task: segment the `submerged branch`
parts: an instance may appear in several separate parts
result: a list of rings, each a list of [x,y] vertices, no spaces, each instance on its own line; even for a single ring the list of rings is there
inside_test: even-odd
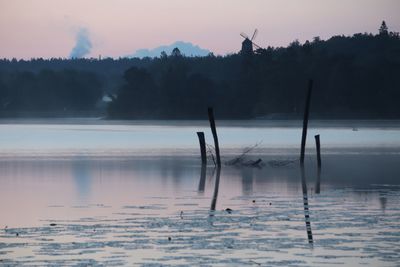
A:
[[[215,148],[211,145],[207,143],[206,142],[207,151],[207,155],[210,159],[211,157],[211,159],[214,164],[214,166],[218,166],[217,165],[214,154]]]
[[[245,160],[247,155],[248,154],[256,148],[263,142],[261,141],[260,141],[254,145],[253,146],[244,148],[243,152],[240,155],[233,159],[226,162],[225,165],[232,166],[238,166],[257,167],[261,167],[262,159],[252,160]]]

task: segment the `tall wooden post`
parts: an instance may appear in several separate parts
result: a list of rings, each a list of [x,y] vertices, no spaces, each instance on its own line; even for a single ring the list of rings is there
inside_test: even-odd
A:
[[[320,135],[315,135],[316,148],[317,154],[317,161],[318,167],[320,170],[321,166],[321,161],[320,146]]]
[[[317,156],[317,162],[318,166],[317,175],[316,189],[315,190],[316,194],[318,194],[320,193],[321,175],[321,161],[320,144],[320,135],[315,135],[316,146]]]
[[[303,165],[304,165],[304,158],[306,141],[307,131],[308,124],[309,110],[311,95],[313,83],[313,80],[310,79],[308,84],[308,88],[307,93],[305,107],[303,122],[303,127],[301,145],[300,164]]]
[[[208,114],[211,130],[213,135],[215,150],[217,163],[217,167],[221,167],[220,153],[219,146],[218,138],[216,129],[214,116],[212,108],[208,108]]]
[[[204,132],[197,132],[197,134],[199,141],[201,156],[202,165],[206,165],[207,163],[206,154],[206,150],[205,137]]]

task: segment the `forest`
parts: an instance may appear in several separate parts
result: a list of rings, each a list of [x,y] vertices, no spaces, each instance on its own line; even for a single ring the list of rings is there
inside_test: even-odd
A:
[[[187,57],[176,48],[170,55],[163,53],[157,58],[137,58],[39,59],[24,60],[0,59],[0,117],[31,116],[64,116],[90,114],[97,116],[101,114],[110,119],[206,119],[208,106],[213,106],[217,117],[223,119],[287,119],[300,118],[303,110],[307,81],[313,79],[314,85],[311,103],[311,117],[325,119],[400,119],[400,38],[398,32],[390,32],[383,22],[377,34],[360,33],[349,36],[334,36],[327,40],[322,40],[318,37],[303,44],[296,40],[286,47],[270,47],[258,49],[251,53],[237,53],[224,56]]]

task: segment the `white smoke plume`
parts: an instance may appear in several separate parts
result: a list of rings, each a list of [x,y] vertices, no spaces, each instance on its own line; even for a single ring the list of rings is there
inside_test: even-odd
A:
[[[90,40],[88,31],[84,28],[80,28],[76,35],[76,43],[70,53],[70,58],[81,58],[90,53],[91,47],[92,49],[92,44]]]

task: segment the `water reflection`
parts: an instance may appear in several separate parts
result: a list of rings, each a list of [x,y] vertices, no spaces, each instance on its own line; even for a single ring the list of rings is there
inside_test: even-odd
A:
[[[210,209],[211,211],[215,211],[218,195],[219,190],[220,176],[221,168],[219,167],[217,167],[216,172],[216,177],[214,191],[213,195]]]
[[[310,252],[313,245],[306,176],[304,169],[299,173],[298,167],[288,168],[239,169],[226,167],[222,174],[220,169],[199,167],[198,158],[164,158],[145,159],[141,158],[93,159],[75,157],[67,160],[20,160],[0,161],[0,210],[2,227],[7,226],[20,233],[19,238],[0,228],[0,253],[5,265],[45,265],[49,262],[59,265],[157,265],[161,262],[170,265],[200,265],[212,262],[216,265],[245,265],[251,262],[264,266],[278,265],[283,266],[293,265],[312,266],[344,264],[381,266],[399,262],[397,247],[392,245],[399,242],[399,204],[400,188],[398,184],[399,170],[394,168],[398,164],[399,156],[388,167],[395,171],[379,176],[373,175],[366,183],[365,173],[352,172],[349,176],[340,167],[337,160],[344,157],[328,158],[324,167],[324,197],[316,197],[319,203],[313,209],[319,216],[313,216],[314,232],[316,223],[323,231],[318,231],[318,248]],[[301,178],[304,214],[308,244],[304,246],[304,228],[295,219],[300,207],[291,203],[299,203],[299,178]],[[218,202],[219,207],[232,207],[235,211],[228,215],[215,216]],[[73,204],[89,194],[91,202],[83,208]],[[229,251],[229,255],[223,255],[214,251]],[[49,228],[49,223],[55,221],[57,226]],[[204,196],[195,196],[199,192],[204,192]],[[305,165],[315,172],[312,165]],[[353,168],[360,168],[362,162]],[[381,227],[376,231],[377,222]]]
[[[204,164],[202,164],[200,175],[200,178],[198,188],[198,192],[200,193],[204,193],[205,186],[206,174],[206,165]]]
[[[241,169],[242,183],[242,194],[245,195],[251,195],[253,192],[253,188],[254,172],[253,168],[243,168]]]
[[[316,194],[320,194],[320,190],[321,178],[321,168],[319,167],[318,166],[317,175],[316,187],[315,192]]]
[[[78,195],[79,201],[83,201],[88,198],[89,194],[90,194],[92,181],[89,171],[89,166],[87,166],[87,162],[79,158],[77,158],[77,159],[73,161],[72,166],[73,171],[72,171],[75,184]]]
[[[301,167],[301,178],[302,186],[303,200],[304,212],[306,228],[307,233],[308,241],[310,244],[313,244],[313,238],[311,226],[311,222],[309,210],[308,197],[307,187],[305,174],[305,170],[303,164]]]
[[[382,211],[385,212],[387,203],[387,197],[381,193],[379,199],[380,204],[381,208]]]

